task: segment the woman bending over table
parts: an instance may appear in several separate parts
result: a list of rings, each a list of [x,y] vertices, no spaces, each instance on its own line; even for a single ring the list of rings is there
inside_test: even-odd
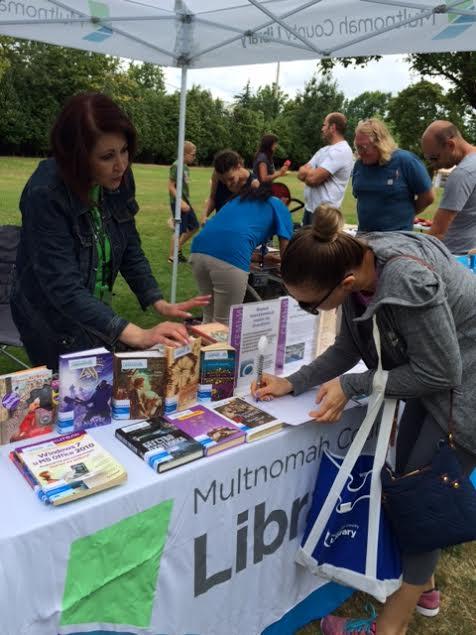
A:
[[[151,305],[158,313],[168,317],[185,318],[192,307],[206,305],[208,298],[199,297],[176,304],[170,304],[164,299],[141,247],[141,243],[135,222],[138,207],[135,197],[135,184],[130,166],[136,146],[136,132],[130,120],[110,98],[98,93],[82,93],[71,98],[60,112],[51,132],[52,159],[42,160],[26,185],[21,196],[22,230],[17,255],[17,277],[11,300],[12,314],[31,362],[35,365],[44,364],[53,369],[58,369],[58,355],[100,346],[112,349],[119,342],[131,348],[144,349],[159,343],[178,345],[188,341],[185,327],[179,323],[163,322],[145,330],[116,314],[111,305],[112,289],[117,276],[121,273],[144,310]]]
[[[280,252],[283,254],[293,230],[291,218],[288,208],[278,199],[271,195],[270,186],[263,184],[257,189],[251,183],[241,194],[226,204],[219,213],[210,219],[192,242],[190,262],[200,293],[213,295],[209,305],[203,308],[203,322],[218,321],[228,325],[230,307],[243,301],[246,290],[252,255],[255,248],[276,234],[279,238]],[[223,176],[227,179],[228,172]]]
[[[309,414],[318,422],[338,422],[349,397],[371,393],[373,376],[377,366],[377,355],[372,336],[372,317],[375,313],[381,337],[383,368],[389,371],[385,395],[407,401],[397,440],[397,472],[406,473],[428,464],[448,429],[451,389],[454,395],[453,422],[457,452],[463,468],[469,475],[476,464],[476,425],[474,415],[476,408],[476,278],[472,272],[461,267],[441,242],[433,237],[407,232],[370,233],[355,239],[342,231],[342,216],[336,208],[322,206],[314,216],[314,224],[299,231],[289,243],[281,264],[281,274],[288,291],[304,309],[314,314],[342,306],[342,325],[334,344],[312,362],[286,378],[263,375],[264,388],[251,388],[260,399],[291,393],[298,394],[320,384],[316,398],[319,408]],[[379,635],[400,635],[405,634],[414,610],[425,608],[425,593],[435,596],[433,575],[439,556],[439,550],[413,555],[403,553],[403,585],[387,601],[378,617],[363,621],[328,616],[322,620],[321,628],[324,635],[375,633]],[[352,368],[362,358],[369,370],[360,374],[342,374]],[[440,594],[436,593],[436,613]]]

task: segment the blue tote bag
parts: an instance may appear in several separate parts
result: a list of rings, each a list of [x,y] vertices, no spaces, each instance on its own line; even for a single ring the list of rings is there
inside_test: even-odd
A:
[[[367,414],[345,457],[337,457],[327,452],[323,454],[303,542],[295,559],[313,573],[325,578],[365,592],[382,602],[401,586],[401,565],[399,548],[381,508],[381,483],[380,474],[386,458],[396,405],[396,400],[383,398],[388,372],[381,370],[380,339],[374,316],[373,332],[379,359],[379,365],[373,380],[373,391],[369,398]],[[383,404],[383,411],[374,455],[361,454]]]

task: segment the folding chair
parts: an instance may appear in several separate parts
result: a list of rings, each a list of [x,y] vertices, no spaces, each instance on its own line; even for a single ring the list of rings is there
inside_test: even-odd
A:
[[[16,253],[20,238],[20,227],[11,225],[0,226],[0,353],[24,368],[30,367],[8,350],[8,347],[22,347],[23,345],[16,327],[11,316],[10,303],[10,294],[14,278],[15,272]]]

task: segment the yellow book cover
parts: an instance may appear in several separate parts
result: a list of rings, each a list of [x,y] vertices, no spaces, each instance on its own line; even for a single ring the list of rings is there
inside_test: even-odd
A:
[[[118,484],[126,479],[126,473],[123,467],[85,431],[80,431],[13,449],[10,457],[42,501],[49,504],[58,505],[86,496]]]

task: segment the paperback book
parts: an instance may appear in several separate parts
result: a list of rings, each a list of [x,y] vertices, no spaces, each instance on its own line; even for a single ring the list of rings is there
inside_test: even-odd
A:
[[[59,356],[59,405],[57,421],[58,432],[65,432],[76,431],[111,423],[111,405],[113,374],[112,354],[104,348],[98,348]]]
[[[166,361],[166,376],[167,376],[165,393],[164,412],[169,413],[182,410],[188,407],[196,402],[199,378],[200,353],[201,343],[200,338],[190,338],[189,343],[181,347],[176,348],[169,346],[164,346]]]
[[[188,324],[187,328],[190,334],[196,337],[200,337],[205,344],[228,343],[229,327],[219,322],[211,322],[207,323]]]
[[[143,351],[134,351],[114,354],[113,362],[114,372],[112,407],[112,418],[117,419],[145,419],[157,416],[163,413],[166,384],[166,358],[163,350],[156,349]]]
[[[245,441],[245,432],[237,425],[231,421],[226,419],[216,412],[202,405],[197,405],[180,412],[169,414],[165,416],[166,420],[171,422],[177,426],[182,431],[191,436],[204,447],[205,456],[211,455],[240,444]]]
[[[236,378],[236,352],[234,348],[226,344],[219,343],[206,346],[202,346],[200,354],[200,376],[198,390],[198,401],[201,402],[219,401],[233,396],[234,389]]]
[[[52,395],[52,371],[43,366],[0,376],[0,444],[5,444],[16,441],[33,438],[53,431],[54,419],[54,407]]]
[[[202,444],[170,422],[160,417],[132,424],[116,429],[115,433],[116,437],[147,463],[153,469],[160,473],[174,468],[202,457],[204,453]]]
[[[10,458],[36,493],[39,499],[46,504],[59,505],[78,499],[117,485],[124,481],[127,475],[123,467],[86,432],[81,431],[15,448],[10,454]]]
[[[272,415],[240,398],[234,398],[226,403],[215,406],[215,411],[232,421],[244,431],[246,435],[246,441],[251,442],[263,437],[273,434],[281,430],[285,425]]]

